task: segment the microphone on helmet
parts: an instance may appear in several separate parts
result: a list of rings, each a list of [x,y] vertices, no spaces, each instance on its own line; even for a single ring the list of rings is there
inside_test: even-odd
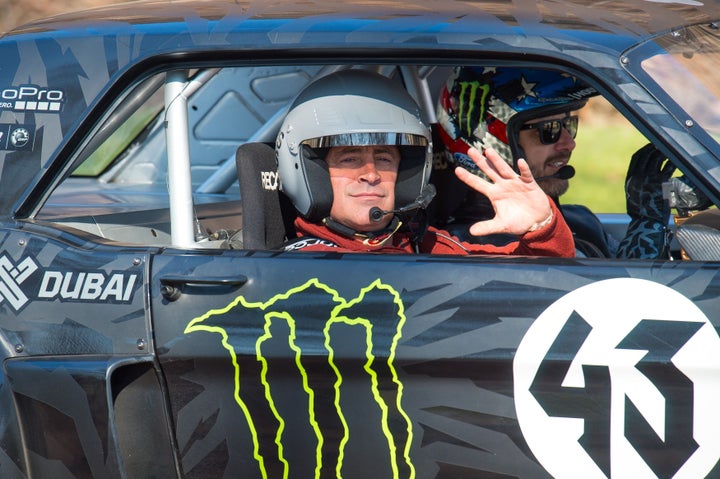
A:
[[[569,165],[564,165],[566,166],[561,167],[557,172],[551,175],[544,176],[536,178],[535,179],[536,182],[541,180],[553,178],[558,179],[569,179],[575,176],[575,168]]]
[[[419,209],[423,209],[427,207],[436,194],[436,189],[433,184],[428,184],[423,189],[420,195],[411,203],[398,209],[390,210],[383,210],[377,207],[372,207],[369,211],[369,217],[372,222],[378,222],[385,216],[389,214],[396,214]]]

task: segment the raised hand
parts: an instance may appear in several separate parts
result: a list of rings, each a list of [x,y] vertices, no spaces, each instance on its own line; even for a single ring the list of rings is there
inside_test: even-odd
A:
[[[626,194],[627,212],[632,217],[642,217],[655,220],[664,225],[668,221],[670,213],[669,207],[662,194],[662,183],[669,181],[675,169],[674,165],[667,160],[664,154],[651,144],[647,144],[636,152],[632,157],[626,177]]]
[[[470,233],[477,236],[500,233],[507,233],[520,236],[548,224],[552,218],[552,211],[549,198],[535,181],[525,160],[521,159],[517,162],[519,174],[515,172],[505,160],[494,149],[486,149],[483,156],[476,148],[471,148],[467,154],[485,174],[490,182],[460,167],[456,168],[455,173],[460,180],[489,199],[495,211],[495,218],[477,222],[471,226]]]
[[[667,229],[670,213],[669,203],[663,198],[662,183],[669,181],[675,169],[674,165],[667,160],[664,154],[651,144],[647,144],[636,152],[632,157],[628,170],[625,183],[627,211],[631,219],[626,235],[620,243],[617,256],[625,258],[657,258],[668,257],[669,234]]]

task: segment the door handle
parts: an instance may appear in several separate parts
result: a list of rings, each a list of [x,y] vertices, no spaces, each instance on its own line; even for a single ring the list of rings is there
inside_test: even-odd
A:
[[[216,286],[234,288],[238,288],[248,282],[248,278],[244,274],[231,277],[205,277],[201,278],[182,276],[164,276],[160,278],[161,293],[164,298],[169,301],[176,301],[181,295],[183,286],[211,287]]]

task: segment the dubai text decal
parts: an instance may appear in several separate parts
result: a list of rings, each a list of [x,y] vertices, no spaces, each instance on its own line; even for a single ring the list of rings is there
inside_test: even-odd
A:
[[[190,321],[184,333],[203,331],[219,334],[234,366],[234,399],[241,410],[252,438],[253,454],[262,477],[289,477],[308,467],[310,461],[312,469],[305,477],[342,477],[347,455],[354,451],[353,440],[371,431],[375,440],[364,446],[380,452],[377,461],[387,463],[387,477],[415,477],[415,470],[410,458],[412,425],[402,406],[403,388],[393,363],[405,320],[404,306],[398,292],[378,280],[360,291],[357,297],[347,300],[327,285],[313,279],[302,285],[275,296],[264,302],[249,302],[241,295],[224,308],[212,310]],[[309,454],[297,455],[297,449],[310,447]],[[221,316],[232,320],[218,325]]]
[[[553,304],[535,321],[522,340],[514,360],[514,381],[516,412],[525,439],[538,460],[555,478],[704,478],[712,471],[720,457],[720,377],[713,372],[720,368],[720,338],[709,320],[693,302],[668,287],[646,280],[623,278],[597,282],[571,292]]]
[[[101,303],[126,304],[131,303],[140,283],[138,274],[121,271],[110,271],[98,270],[76,271],[68,269],[44,269],[31,257],[26,257],[16,264],[10,256],[2,254],[0,258],[0,304],[6,302],[17,313],[32,301],[91,302]],[[32,281],[33,276],[41,276],[36,281]]]

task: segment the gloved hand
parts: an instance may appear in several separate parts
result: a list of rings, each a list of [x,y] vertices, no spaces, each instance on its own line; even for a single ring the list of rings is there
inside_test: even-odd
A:
[[[678,212],[686,212],[692,210],[703,210],[712,206],[712,201],[685,176],[671,178],[669,182],[665,184],[665,192],[664,196],[668,199],[669,207],[678,209]]]
[[[666,258],[668,254],[669,234],[667,227],[670,214],[670,206],[663,196],[662,184],[670,179],[676,167],[652,144],[648,144],[638,150],[632,157],[626,178],[625,187],[627,211],[631,219],[627,232],[618,249],[617,257],[628,258]]]

